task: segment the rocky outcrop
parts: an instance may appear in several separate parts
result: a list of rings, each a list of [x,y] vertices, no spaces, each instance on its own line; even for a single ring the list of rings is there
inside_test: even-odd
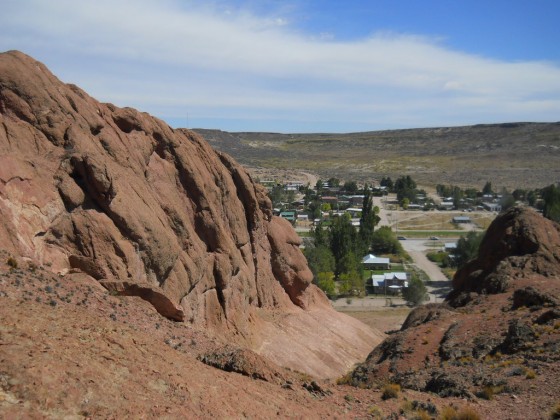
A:
[[[532,209],[515,207],[497,217],[488,229],[480,246],[478,258],[470,262],[457,272],[453,280],[453,290],[449,296],[448,301],[453,306],[461,306],[470,300],[468,295],[473,292],[478,294],[499,293],[515,287],[512,283],[528,276],[540,275],[546,277],[560,277],[560,229],[558,225],[544,218]]]
[[[406,388],[435,393],[442,397],[491,398],[495,392],[520,393],[531,392],[535,385],[526,382],[542,375],[543,386],[551,380],[547,372],[556,372],[560,367],[560,325],[557,307],[560,294],[560,226],[530,209],[514,208],[496,218],[488,230],[479,251],[479,257],[457,273],[453,281],[454,288],[446,303],[421,306],[411,312],[400,331],[393,334],[370,353],[367,359],[352,372],[349,382],[357,386],[374,386],[389,382],[395,382]]]
[[[115,293],[139,296],[147,300],[164,316],[193,324],[254,348],[260,348],[263,343],[260,331],[270,317],[262,316],[263,311],[286,313],[297,316],[311,331],[318,320],[308,314],[313,310],[332,311],[325,296],[311,282],[312,276],[298,247],[300,241],[290,225],[272,215],[271,203],[263,189],[229,156],[216,152],[199,136],[188,130],[173,129],[162,121],[133,109],[100,103],[75,86],[63,84],[42,64],[19,52],[0,53],[0,242],[8,253],[40,263],[61,274],[77,271],[89,274]],[[358,360],[380,336],[355,323],[348,327],[361,339],[345,345],[347,359],[343,364]],[[310,358],[321,346],[318,335],[314,344],[306,343]],[[326,335],[336,341],[338,332],[332,331]]]

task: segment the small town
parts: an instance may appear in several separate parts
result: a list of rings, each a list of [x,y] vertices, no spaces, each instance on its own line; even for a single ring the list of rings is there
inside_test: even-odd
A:
[[[531,206],[542,211],[543,206],[542,191],[517,189],[510,192],[505,188],[495,193],[489,181],[481,189],[440,185],[428,192],[420,188],[410,176],[402,176],[394,181],[385,176],[379,183],[359,184],[354,181],[342,182],[337,178],[320,179],[312,186],[301,181],[276,182],[269,180],[259,180],[266,187],[273,204],[275,214],[289,221],[302,239],[302,249],[314,274],[314,280],[334,302],[335,306],[345,306],[354,299],[368,297],[360,306],[386,304],[416,305],[426,301],[436,302],[443,299],[450,289],[450,281],[458,268],[472,257],[472,243],[478,243],[486,229],[499,212],[515,205]],[[374,226],[370,236],[364,232],[368,223]]]

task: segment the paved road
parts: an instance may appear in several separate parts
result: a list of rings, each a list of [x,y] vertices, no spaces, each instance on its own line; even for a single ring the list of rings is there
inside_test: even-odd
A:
[[[424,239],[409,239],[400,241],[404,248],[412,258],[415,265],[426,273],[432,283],[426,286],[430,297],[430,302],[441,302],[451,288],[451,283],[436,264],[430,261],[426,256],[425,252],[430,249],[435,249],[429,245],[431,245],[431,241]]]
[[[403,247],[410,255],[417,266],[426,273],[430,280],[435,281],[443,281],[447,279],[441,270],[438,265],[429,260],[426,256],[426,251],[434,249],[431,245],[430,241],[425,239],[408,239],[399,241]]]

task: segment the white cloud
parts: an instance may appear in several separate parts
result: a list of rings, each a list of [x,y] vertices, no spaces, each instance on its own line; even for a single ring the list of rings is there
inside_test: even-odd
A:
[[[352,121],[378,128],[418,125],[449,125],[478,122],[484,109],[484,117],[497,120],[555,120],[559,114],[560,68],[545,62],[505,62],[450,50],[439,40],[416,36],[382,33],[354,42],[342,42],[329,35],[306,36],[292,26],[285,16],[260,16],[219,3],[170,0],[105,0],[77,2],[73,0],[41,1],[5,0],[4,10],[0,17],[0,49],[17,48],[43,61],[62,79],[79,84],[99,99],[137,107],[164,117],[183,116],[187,109],[198,118],[238,115],[245,120],[274,117],[278,112],[284,119],[317,121],[316,130],[321,130],[321,123],[338,119],[342,123]]]

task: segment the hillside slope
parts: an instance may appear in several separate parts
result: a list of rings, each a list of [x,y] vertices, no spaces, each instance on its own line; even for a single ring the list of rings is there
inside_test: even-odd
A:
[[[242,164],[253,167],[292,169],[315,172],[326,178],[334,176],[347,180],[379,181],[385,176],[397,177],[409,174],[422,185],[451,184],[462,186],[481,188],[488,180],[497,188],[540,188],[560,179],[560,169],[557,163],[560,158],[560,123],[508,123],[455,127],[425,128],[339,134],[320,133],[298,134],[258,133],[230,133],[217,130],[196,129],[212,146],[230,154]]]
[[[542,418],[560,397],[560,225],[544,218],[532,209],[514,208],[497,217],[486,233],[480,248],[479,257],[468,264],[455,275],[452,292],[445,303],[424,305],[412,311],[400,330],[371,352],[366,361],[354,370],[349,380],[353,385],[371,386],[388,381],[398,383],[407,388],[436,394],[442,397],[453,397],[490,399],[499,398],[500,418]]]
[[[311,283],[312,275],[299,248],[300,239],[287,221],[273,216],[270,202],[262,188],[228,155],[216,152],[199,136],[187,130],[174,130],[158,119],[132,109],[100,103],[75,86],[63,84],[43,65],[19,52],[0,54],[0,243],[2,248],[17,260],[26,260],[62,275],[85,272],[114,294],[140,297],[148,301],[165,317],[187,323],[269,356],[280,364],[305,371],[320,377],[335,376],[344,372],[384,336],[333,310],[324,294]]]

